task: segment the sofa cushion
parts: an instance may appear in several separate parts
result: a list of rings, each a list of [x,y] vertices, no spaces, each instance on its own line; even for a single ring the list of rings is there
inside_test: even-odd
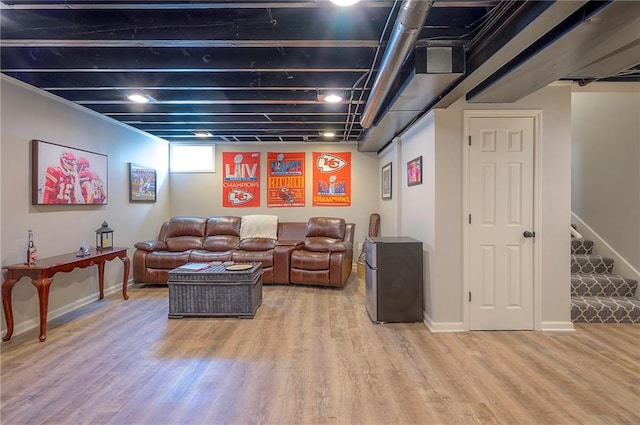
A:
[[[344,240],[345,235],[346,223],[344,219],[327,217],[314,217],[309,219],[306,230],[306,237],[322,236],[340,240]]]
[[[197,249],[202,248],[202,239],[197,237],[189,236],[182,236],[180,237],[171,238],[166,241],[168,251],[175,252],[179,252],[188,250],[193,249]]]
[[[343,252],[347,250],[346,245],[342,241],[331,238],[319,236],[314,237],[309,237],[305,239],[304,244],[304,249],[309,251],[324,252]]]
[[[241,217],[240,238],[242,240],[252,238],[258,238],[277,239],[278,223],[278,217],[274,215],[248,215]]]
[[[273,267],[274,264],[273,259],[273,250],[268,250],[266,251],[237,251],[233,252],[232,259],[234,262],[241,263],[262,262],[263,270]]]
[[[198,249],[202,248],[203,240],[205,235],[206,223],[206,219],[198,217],[175,217],[170,220],[167,230],[166,237],[167,250],[175,252],[184,251],[191,249]]]
[[[211,262],[218,261],[220,262],[231,261],[233,251],[229,250],[225,251],[219,251],[197,250],[191,250],[189,258],[189,262]]]
[[[240,235],[241,217],[235,216],[215,216],[217,217],[212,217],[207,220],[205,237],[223,235],[239,237]]]
[[[227,251],[239,248],[239,239],[241,218],[237,216],[218,216],[209,218],[206,225],[205,237],[202,248],[209,251]]]
[[[241,250],[252,251],[259,251],[272,250],[276,246],[276,242],[274,239],[262,238],[251,238],[247,239],[240,240],[239,247]]]
[[[159,251],[149,252],[146,256],[146,267],[156,269],[173,269],[189,262],[190,251],[179,252]]]
[[[210,236],[205,238],[202,248],[209,251],[227,251],[239,248],[239,237],[230,235],[217,235],[215,236]]]
[[[167,229],[166,238],[168,239],[173,237],[188,236],[192,236],[202,238],[205,236],[206,222],[206,218],[196,217],[173,217],[170,221]]]
[[[330,267],[330,262],[331,254],[328,252],[317,252],[301,250],[294,250],[291,254],[291,267],[296,269],[309,270],[328,270]]]

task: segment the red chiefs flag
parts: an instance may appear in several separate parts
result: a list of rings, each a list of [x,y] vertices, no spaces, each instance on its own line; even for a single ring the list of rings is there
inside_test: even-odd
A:
[[[322,152],[313,152],[313,206],[351,206],[351,152],[330,153]]]
[[[223,152],[223,207],[260,207],[260,152]]]

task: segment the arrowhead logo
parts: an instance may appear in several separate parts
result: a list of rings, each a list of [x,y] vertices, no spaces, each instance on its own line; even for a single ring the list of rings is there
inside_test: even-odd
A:
[[[241,189],[235,188],[229,192],[228,198],[230,203],[233,205],[240,205],[246,203],[250,201],[254,198],[253,194],[247,191]]]
[[[343,159],[337,156],[325,153],[322,153],[318,158],[317,163],[317,167],[321,172],[326,173],[334,172],[346,166],[347,162]]]

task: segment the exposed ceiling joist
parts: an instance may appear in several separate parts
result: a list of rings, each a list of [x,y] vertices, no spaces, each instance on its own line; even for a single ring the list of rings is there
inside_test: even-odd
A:
[[[339,8],[327,0],[258,1],[146,1],[6,0],[0,2],[0,70],[4,74],[169,141],[202,141],[194,135],[196,130],[207,130],[213,142],[279,142],[328,143],[321,135],[327,128],[339,134],[333,142],[360,142],[360,148],[377,150],[369,141],[384,144],[427,109],[447,106],[473,89],[574,12],[587,4],[609,4],[595,1],[562,1],[432,0],[429,13],[416,31],[415,49],[439,47],[463,50],[465,70],[431,75],[420,84],[410,84],[406,80],[415,70],[415,59],[400,57],[393,60],[405,63],[393,76],[392,88],[382,103],[382,115],[390,113],[384,133],[364,132],[360,122],[383,57],[389,46],[394,25],[403,1],[367,0],[349,8]],[[565,77],[587,81],[604,76],[613,68],[629,64],[628,73],[616,73],[616,79],[638,79],[632,72],[640,65],[627,57],[637,55],[638,45],[631,42],[590,58]],[[136,90],[150,102],[135,105],[126,97]],[[324,103],[327,93],[338,92],[344,100],[334,104]],[[400,99],[421,110],[409,113],[399,104],[393,104]]]

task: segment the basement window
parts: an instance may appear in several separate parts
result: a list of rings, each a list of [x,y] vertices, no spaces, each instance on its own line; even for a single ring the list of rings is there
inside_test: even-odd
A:
[[[204,144],[200,143],[196,144],[170,143],[170,173],[215,173],[215,144]]]

